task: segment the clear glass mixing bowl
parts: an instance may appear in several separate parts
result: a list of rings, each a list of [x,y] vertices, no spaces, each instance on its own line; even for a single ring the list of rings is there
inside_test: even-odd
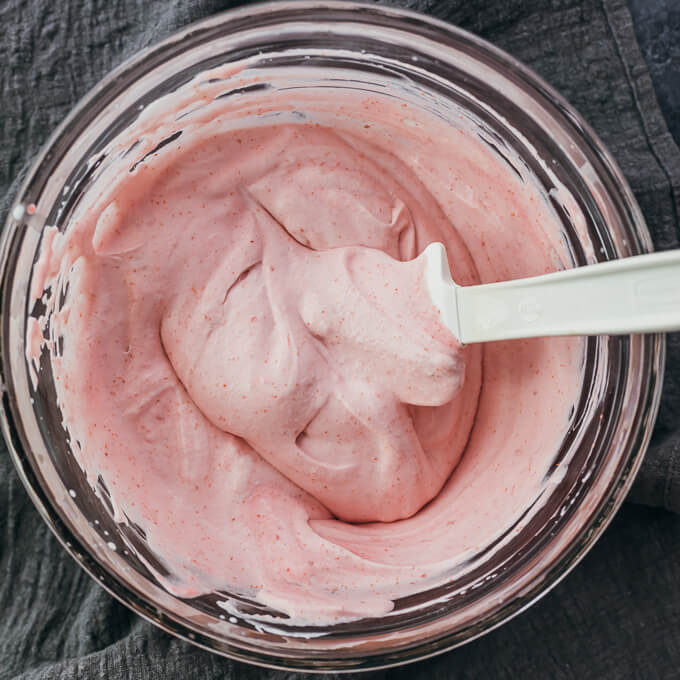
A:
[[[139,53],[108,76],[81,102],[50,139],[30,170],[5,226],[1,246],[1,315],[2,430],[19,473],[39,512],[74,559],[117,598],[164,629],[215,652],[254,663],[303,670],[351,670],[383,667],[429,656],[469,641],[512,617],[548,591],[577,563],[605,528],[628,490],[648,443],[659,400],[665,346],[663,335],[588,339],[582,396],[555,463],[570,460],[565,477],[556,476],[546,503],[528,510],[517,533],[510,527],[501,550],[479,552],[453,582],[396,602],[392,616],[311,630],[284,624],[266,631],[236,617],[225,617],[212,596],[190,600],[176,599],[161,588],[143,564],[151,560],[142,529],[115,524],[107,507],[90,489],[71,453],[54,395],[49,366],[44,366],[36,390],[32,387],[25,358],[26,325],[29,314],[39,314],[27,294],[44,224],[63,226],[106,160],[108,143],[135,120],[141,108],[209,68],[250,57],[275,88],[278,68],[302,63],[320,87],[353,87],[403,97],[406,90],[443,117],[462,114],[497,139],[496,150],[513,149],[543,186],[563,224],[564,236],[575,265],[637,254],[651,249],[651,240],[631,192],[613,160],[584,122],[558,95],[518,62],[471,34],[417,14],[373,5],[305,1],[263,4],[219,15],[191,26],[162,43]],[[341,82],[329,76],[329,69],[341,67],[356,75]],[[555,199],[554,188],[559,185],[562,196],[571,195],[569,203]],[[106,547],[111,540],[122,547],[115,551]]]

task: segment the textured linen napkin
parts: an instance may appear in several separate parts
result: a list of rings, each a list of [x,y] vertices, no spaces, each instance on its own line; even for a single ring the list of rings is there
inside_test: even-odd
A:
[[[680,71],[668,76],[669,64],[680,64],[680,11],[672,0],[629,0],[638,20],[633,28],[629,6],[622,0],[395,0],[390,3],[412,8],[455,23],[492,41],[535,69],[580,111],[612,151],[637,196],[658,250],[679,247],[680,153],[657,102],[657,92],[672,128],[680,135]],[[680,670],[680,516],[628,503],[587,558],[565,581],[526,613],[478,641],[440,657],[397,670],[378,672],[370,678],[674,678]],[[249,667],[217,657],[166,635],[112,599],[68,558],[34,510],[2,445],[0,452],[0,680],[144,679],[293,678],[297,675]],[[0,0],[0,218],[4,218],[25,168],[46,138],[81,96],[122,59],[192,21],[237,4],[229,1],[131,0]],[[635,501],[680,513],[680,335],[670,335],[664,393],[654,439],[631,497]],[[641,55],[636,30],[652,72]]]

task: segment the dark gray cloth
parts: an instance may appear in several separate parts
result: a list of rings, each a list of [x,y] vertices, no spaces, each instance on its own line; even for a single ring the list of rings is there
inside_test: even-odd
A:
[[[641,54],[625,0],[395,0],[395,4],[419,9],[480,34],[529,64],[578,108],[617,157],[643,209],[658,248],[679,247],[680,153],[655,99],[655,84],[672,128],[679,131],[680,12],[674,0],[630,0],[653,80]],[[680,516],[628,503],[584,562],[543,600],[509,624],[460,650],[396,671],[378,672],[374,678],[680,678]],[[291,678],[290,674],[252,668],[211,655],[164,634],[113,600],[65,555],[28,500],[5,451],[0,451],[0,680],[145,679]],[[4,217],[18,178],[37,149],[77,100],[126,56],[191,21],[234,4],[227,1],[106,0],[6,0],[0,4],[0,214]],[[632,495],[637,501],[680,511],[680,335],[671,336],[663,401],[653,443]]]
[[[676,0],[629,0],[629,4],[634,21],[634,28],[644,58],[649,70],[659,103],[665,116],[669,129],[676,141],[680,140],[680,38],[680,7]]]
[[[666,117],[667,124],[675,139],[676,145],[671,146],[669,155],[659,156],[659,164],[665,168],[668,176],[669,194],[673,200],[672,220],[675,224],[675,244],[669,242],[669,247],[676,247],[680,228],[678,220],[678,159],[677,144],[680,140],[680,4],[673,0],[631,0],[631,10],[636,18],[635,27],[654,86]],[[661,506],[680,513],[680,333],[668,334],[668,354],[663,399],[653,441],[629,499],[638,502]],[[648,222],[652,220],[647,211],[649,207],[640,196],[640,190],[633,185]],[[661,122],[656,112],[646,127],[654,131]],[[656,244],[665,248],[665,228],[662,234],[653,233]],[[642,100],[638,105],[645,118],[649,119],[650,111]],[[650,139],[650,146],[657,152]]]

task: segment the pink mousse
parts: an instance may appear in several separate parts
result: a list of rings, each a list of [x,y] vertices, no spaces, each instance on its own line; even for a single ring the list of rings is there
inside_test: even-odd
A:
[[[445,582],[464,560],[496,538],[540,496],[581,386],[582,340],[539,339],[462,347],[441,324],[424,288],[421,252],[430,241],[445,242],[454,278],[462,285],[540,274],[569,265],[558,221],[536,185],[517,176],[469,127],[447,123],[412,104],[359,92],[268,92],[249,108],[242,100],[212,99],[225,86],[202,78],[150,107],[116,144],[108,166],[86,196],[62,235],[50,230],[34,275],[34,293],[47,301],[51,342],[63,337],[63,351],[51,360],[60,405],[77,459],[93,486],[100,475],[109,489],[117,520],[138,523],[166,572],[156,576],[173,593],[187,598],[217,590],[243,594],[303,622],[320,624],[388,613],[395,599]],[[37,359],[41,336],[34,321],[29,327],[29,358]],[[157,150],[158,141],[180,129],[181,136]]]

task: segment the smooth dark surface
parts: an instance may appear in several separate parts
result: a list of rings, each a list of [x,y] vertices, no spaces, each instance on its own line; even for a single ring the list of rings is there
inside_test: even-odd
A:
[[[559,90],[584,116],[615,155],[636,194],[658,248],[678,247],[678,196],[680,192],[680,154],[667,126],[678,136],[680,123],[680,3],[670,0],[570,0],[394,0],[393,4],[419,9],[480,34],[528,64]],[[498,630],[458,650],[408,667],[363,676],[377,678],[680,678],[680,515],[628,503],[584,562],[538,604]],[[222,678],[290,678],[294,675],[248,667],[202,652],[159,631],[118,604],[72,562],[41,521],[16,476],[6,452],[0,450],[0,679],[69,680],[76,678],[184,680]],[[192,21],[236,3],[217,2],[71,0],[57,4],[50,0],[0,1],[0,213],[3,219],[20,175],[47,136],[82,95],[123,58]],[[653,445],[632,496],[649,504],[680,510],[680,340],[678,334],[669,337],[669,358],[662,405]]]

